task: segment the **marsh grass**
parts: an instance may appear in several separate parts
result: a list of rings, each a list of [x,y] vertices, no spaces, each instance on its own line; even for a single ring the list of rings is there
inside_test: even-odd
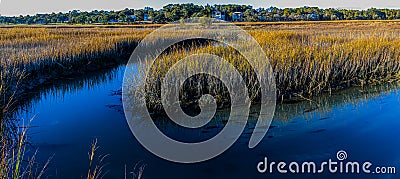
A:
[[[131,176],[132,178],[133,179],[142,179],[143,177],[144,170],[146,166],[146,165],[141,162],[137,162],[134,167],[132,172],[127,172],[126,164],[125,167],[124,179],[131,178],[127,176]]]
[[[17,27],[13,28],[0,28],[0,66],[1,72],[0,77],[1,81],[0,92],[1,97],[0,102],[2,109],[13,91],[18,95],[55,77],[60,77],[88,70],[94,70],[117,64],[126,61],[131,52],[137,44],[137,42],[152,30],[138,30],[129,28],[44,28]],[[17,89],[16,82],[24,76],[26,80],[21,81],[20,85]]]
[[[330,22],[304,23],[300,22],[292,23],[240,24],[259,42],[266,54],[275,74],[278,97],[281,100],[294,97],[308,97],[353,86],[361,86],[396,80],[399,76],[399,55],[400,39],[399,21],[343,21],[336,23]],[[0,29],[1,69],[2,67],[0,92],[2,108],[6,107],[5,103],[16,89],[16,82],[23,76],[30,76],[30,82],[21,84],[20,88],[28,89],[47,80],[53,76],[67,75],[86,68],[100,68],[106,64],[115,64],[115,57],[130,53],[140,40],[150,33],[153,29],[113,28],[86,27],[72,28],[40,28],[13,27]],[[151,106],[159,106],[161,80],[171,66],[186,55],[197,53],[211,53],[220,56],[238,68],[250,90],[252,100],[257,100],[259,88],[253,70],[243,57],[232,48],[207,44],[193,43],[183,49],[176,48],[170,48],[168,52],[163,54],[152,69],[152,73],[148,77],[148,83],[143,88],[147,94],[147,99]],[[189,101],[194,101],[200,93],[211,91],[217,95],[221,104],[228,99],[226,91],[221,83],[212,78],[199,76],[186,84],[186,88],[192,94],[181,94]],[[164,39],[181,37],[179,33],[168,33],[163,36]]]
[[[27,132],[29,128],[29,125],[18,128],[15,133],[8,133],[3,129],[1,132],[0,167],[0,179],[7,179],[11,178],[16,179],[22,178],[33,179],[38,179],[42,178],[52,158],[51,156],[47,162],[42,165],[35,162],[36,152],[30,157],[26,156],[27,136]]]
[[[96,139],[92,142],[91,146],[89,154],[88,152],[89,162],[89,166],[87,176],[86,178],[89,179],[94,179],[103,178],[107,173],[108,172],[104,171],[104,167],[106,166],[104,163],[105,158],[109,157],[107,156],[109,155],[99,155],[98,157],[96,153],[99,147],[97,141],[97,139]]]
[[[278,27],[250,29],[246,31],[257,40],[266,53],[267,57],[263,63],[270,62],[275,75],[277,95],[280,100],[295,98],[302,100],[306,100],[313,96],[356,86],[376,85],[385,82],[393,82],[399,80],[400,64],[400,22],[359,22],[347,23],[314,23],[297,24],[291,25],[285,24]],[[165,75],[174,64],[181,59],[191,54],[208,53],[218,55],[235,66],[240,72],[248,87],[251,98],[255,103],[259,98],[259,85],[251,67],[241,55],[232,48],[218,45],[195,45],[185,49],[174,49],[158,57],[154,64],[142,63],[145,68],[151,68],[150,73],[147,77],[147,82],[142,86],[149,108],[160,109],[161,85]],[[213,92],[218,104],[223,104],[229,99],[229,95],[219,80],[202,75],[186,80],[180,95],[184,103],[195,103],[201,94]],[[177,34],[171,35],[165,34],[165,38],[176,36]],[[226,76],[230,74],[229,70],[225,72]],[[217,67],[214,70],[225,70]],[[175,75],[180,75],[178,71]],[[190,64],[194,66],[199,64]]]

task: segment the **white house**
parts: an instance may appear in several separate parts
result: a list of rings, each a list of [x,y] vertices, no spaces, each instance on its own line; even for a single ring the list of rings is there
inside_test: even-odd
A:
[[[220,11],[214,11],[212,15],[212,18],[214,18],[218,20],[222,20],[225,21],[226,20],[225,17],[225,13],[224,13]]]
[[[243,12],[234,12],[232,15],[232,21],[242,21],[243,19]]]

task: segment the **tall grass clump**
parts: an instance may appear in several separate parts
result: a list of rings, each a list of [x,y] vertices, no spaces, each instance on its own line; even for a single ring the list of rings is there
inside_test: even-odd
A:
[[[92,143],[90,148],[90,152],[88,153],[89,161],[89,166],[87,176],[86,178],[89,179],[95,179],[102,178],[108,173],[104,171],[103,172],[105,164],[103,164],[104,160],[108,155],[103,155],[97,156],[96,154],[97,151],[99,147],[97,141],[97,139],[95,139]],[[98,157],[97,159],[96,156]]]
[[[337,24],[309,23],[300,25],[296,24],[292,25],[284,24],[277,27],[268,27],[247,29],[247,32],[257,40],[267,55],[267,60],[257,63],[271,63],[275,75],[277,95],[280,100],[291,98],[306,99],[313,96],[356,86],[375,85],[380,83],[398,81],[400,74],[400,23],[396,22],[391,23],[373,22],[367,23],[349,22]],[[193,43],[191,46],[182,48],[172,47],[156,59],[155,64],[141,64],[146,68],[150,67],[150,73],[147,77],[147,81],[142,87],[146,97],[148,107],[157,110],[161,108],[161,85],[166,73],[177,61],[191,54],[206,53],[218,55],[235,66],[241,74],[248,87],[251,98],[255,102],[259,100],[259,81],[255,78],[254,71],[247,61],[235,49],[212,43],[208,43],[201,45]],[[197,75],[185,81],[180,94],[182,105],[191,104],[196,104],[200,96],[205,93],[212,93],[220,107],[224,107],[229,101],[229,95],[225,87],[218,79],[205,75]],[[228,76],[231,72],[215,67],[215,70],[222,71]],[[178,34],[172,35],[166,34],[165,38],[173,37]],[[190,64],[194,66],[199,64]],[[181,75],[177,73],[173,75]]]
[[[375,84],[384,81],[388,81],[397,80],[399,76],[400,44],[400,40],[398,36],[400,32],[398,29],[387,28],[385,26],[368,29],[333,30],[320,27],[312,30],[294,31],[250,31],[251,34],[260,42],[273,66],[276,77],[278,95],[290,97],[297,95],[304,95],[311,96],[330,91],[346,88],[353,86],[361,86]]]

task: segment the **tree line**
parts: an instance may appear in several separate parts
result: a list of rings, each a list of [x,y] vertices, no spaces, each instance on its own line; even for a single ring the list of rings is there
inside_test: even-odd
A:
[[[169,4],[158,10],[148,7],[141,9],[126,9],[118,11],[112,11],[96,10],[89,12],[82,12],[78,10],[73,10],[66,13],[58,12],[60,13],[42,14],[10,17],[0,16],[0,24],[46,24],[57,23],[80,24],[91,24],[100,23],[104,24],[115,23],[141,23],[145,21],[149,23],[165,23],[193,17],[216,17],[228,21],[236,20],[239,21],[252,22],[275,21],[282,21],[335,20],[387,20],[400,19],[400,9],[382,9],[372,8],[365,10],[337,9],[333,8],[323,9],[316,7],[282,8],[273,7],[267,8],[260,8],[256,9],[249,5],[238,5],[234,4],[220,5],[198,5],[191,3],[185,4]],[[233,18],[236,13],[240,14],[240,18]],[[219,13],[220,17],[215,15]]]

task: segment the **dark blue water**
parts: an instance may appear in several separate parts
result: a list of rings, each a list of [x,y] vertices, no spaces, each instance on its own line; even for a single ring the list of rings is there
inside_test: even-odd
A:
[[[249,149],[247,145],[257,116],[256,112],[250,115],[249,124],[238,141],[233,146],[220,156],[205,162],[194,164],[179,164],[166,161],[155,156],[142,147],[136,140],[130,131],[122,111],[121,97],[117,91],[121,89],[124,67],[120,67],[103,74],[97,74],[90,78],[69,80],[42,91],[30,104],[26,112],[20,113],[26,122],[33,117],[29,134],[32,145],[29,149],[31,153],[38,150],[36,162],[44,162],[53,156],[46,174],[50,178],[84,178],[87,174],[89,165],[88,154],[91,142],[96,138],[99,144],[98,155],[107,155],[103,163],[104,167],[105,178],[124,178],[125,172],[129,178],[137,163],[146,165],[144,172],[144,178],[262,178],[322,178],[400,178],[399,174],[330,174],[326,172],[322,174],[278,174],[277,169],[272,173],[267,172],[262,174],[257,171],[257,164],[267,157],[269,161],[276,161],[295,162],[312,161],[318,163],[331,159],[338,161],[336,155],[339,150],[347,151],[348,157],[345,161],[370,161],[373,165],[370,170],[377,166],[395,166],[400,173],[400,108],[399,85],[388,84],[372,88],[347,90],[331,96],[325,96],[315,99],[315,103],[305,102],[278,105],[275,118],[271,127],[263,141],[255,149]],[[164,131],[170,135],[179,137],[183,140],[202,139],[215,135],[224,126],[224,122],[229,116],[229,111],[219,110],[217,114],[217,119],[205,129],[193,132],[189,132],[174,125],[162,117],[158,117],[157,124]],[[251,111],[257,111],[256,105]]]

